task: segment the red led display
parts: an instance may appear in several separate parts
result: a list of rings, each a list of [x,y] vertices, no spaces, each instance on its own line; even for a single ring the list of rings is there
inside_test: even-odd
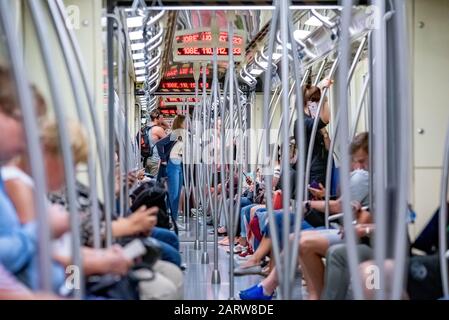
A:
[[[165,73],[165,77],[173,77],[189,75],[193,75],[193,68],[191,67],[184,67],[180,68],[173,68],[168,71]],[[206,75],[208,75],[210,74],[210,70],[206,68]]]
[[[200,41],[212,41],[212,35],[210,31],[205,31],[207,32],[202,32],[191,34],[176,36],[176,42],[180,44],[182,43],[186,44],[187,43],[192,43]],[[227,43],[228,41],[228,33],[226,32],[220,32],[219,37],[219,42],[223,43]],[[242,45],[243,43],[243,39],[241,36],[235,35],[233,38],[233,44],[236,45]]]
[[[180,56],[195,56],[208,55],[212,56],[214,53],[214,49],[212,48],[199,48],[188,47],[184,48],[178,48],[176,53]],[[224,56],[228,55],[228,48],[217,48],[217,54],[220,56]],[[242,53],[242,49],[240,48],[233,48],[233,54],[236,55],[241,55]]]
[[[165,81],[161,83],[161,88],[166,89],[195,89],[195,82],[181,81]],[[206,83],[206,89],[209,89],[210,85],[209,83]],[[201,89],[203,86],[203,85],[200,81],[199,86]]]
[[[192,97],[188,98],[175,98],[168,97],[164,98],[165,102],[175,103],[178,102],[192,102],[199,101],[199,99],[196,99]]]

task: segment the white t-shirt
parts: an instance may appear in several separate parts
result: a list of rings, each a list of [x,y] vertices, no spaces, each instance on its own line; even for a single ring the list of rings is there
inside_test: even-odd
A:
[[[33,179],[26,173],[17,167],[13,166],[5,166],[1,168],[1,174],[3,181],[13,180],[17,179],[33,189],[35,185]],[[67,232],[60,237],[61,238],[51,240],[52,249],[53,253],[62,256],[71,256],[71,236],[70,232]],[[57,212],[58,210],[57,206],[52,204],[46,199],[48,208],[52,207],[51,208],[52,212]],[[60,205],[60,213],[65,212],[65,209]]]

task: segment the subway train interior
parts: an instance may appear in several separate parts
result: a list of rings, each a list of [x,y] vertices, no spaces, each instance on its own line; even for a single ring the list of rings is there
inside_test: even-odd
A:
[[[0,299],[25,300],[366,300],[446,300],[449,296],[448,245],[449,120],[449,0],[382,0],[362,1],[302,0],[0,0]]]

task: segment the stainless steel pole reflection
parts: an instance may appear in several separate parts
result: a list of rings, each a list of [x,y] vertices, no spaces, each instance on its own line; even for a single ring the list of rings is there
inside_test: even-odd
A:
[[[214,238],[213,242],[214,248],[214,262],[211,280],[212,285],[221,283],[221,279],[220,272],[218,268],[218,199],[217,194],[218,180],[217,182],[218,176],[217,171],[218,159],[216,150],[218,149],[217,138],[218,133],[217,126],[218,117],[217,115],[220,101],[218,77],[218,46],[219,44],[218,39],[219,31],[218,26],[215,22],[212,26],[213,30],[212,30],[214,50],[213,63],[213,81],[212,95],[213,117],[213,135],[212,139],[214,149],[212,162],[213,172],[214,189],[213,210]]]
[[[106,152],[103,141],[98,119],[96,112],[96,102],[87,78],[87,73],[85,69],[85,63],[73,30],[69,28],[63,29],[66,31],[69,37],[70,43],[75,54],[76,63],[80,73],[84,90],[87,97],[89,113],[96,138],[97,155],[99,159],[98,163],[99,163],[100,174],[104,199],[104,212],[107,222],[112,220],[108,218],[114,208],[110,206],[111,202],[110,197],[114,195],[109,194],[109,188],[106,164]],[[62,0],[55,0],[61,17],[63,21],[68,21],[68,17]],[[106,226],[106,238],[111,237],[111,225],[107,223]]]
[[[268,69],[265,73],[264,90],[263,117],[263,124],[264,128],[263,137],[264,142],[263,157],[263,163],[264,167],[262,173],[265,179],[265,189],[269,194],[272,189],[272,179],[273,171],[270,154],[270,137],[269,114],[269,103],[271,91],[271,76],[272,60],[276,31],[278,25],[279,15],[279,6],[277,5],[275,11],[273,12],[268,39]],[[273,251],[276,264],[276,270],[278,279],[281,286],[281,296],[278,298],[282,298],[283,289],[282,274],[282,261],[281,261],[277,227],[274,220],[273,213],[273,206],[272,197],[266,197],[267,209],[267,213],[269,221],[269,225]],[[276,4],[279,4],[277,0]]]
[[[396,300],[400,299],[404,290],[404,274],[407,274],[406,270],[406,261],[408,252],[407,239],[407,224],[410,182],[411,173],[409,164],[411,155],[411,142],[409,136],[411,133],[411,88],[408,68],[410,65],[409,47],[407,27],[407,14],[406,1],[402,0],[395,0],[395,14],[394,18],[395,36],[397,43],[395,54],[395,72],[397,75],[397,83],[400,114],[403,121],[399,121],[399,145],[400,151],[399,153],[401,168],[399,172],[397,215],[394,256],[395,266],[393,278],[393,290],[391,298]],[[447,221],[444,219],[447,217],[442,211],[442,207],[446,208],[446,193],[444,193],[444,197],[441,198],[443,205],[440,210],[440,242],[440,265],[444,271],[441,275],[443,282],[443,290],[447,298],[448,292],[448,287],[447,258],[441,255],[447,251],[446,230]],[[443,169],[443,178],[446,173],[446,190],[447,192],[447,179],[448,171]],[[446,169],[449,159],[449,153],[443,165]]]
[[[69,206],[72,243],[71,247],[73,260],[73,265],[77,266],[79,271],[79,281],[80,287],[74,289],[74,294],[77,299],[81,299],[84,295],[84,280],[82,258],[80,250],[81,245],[80,236],[79,215],[77,211],[77,198],[76,185],[75,166],[72,153],[69,132],[66,123],[66,118],[63,100],[61,93],[58,89],[57,73],[51,60],[51,49],[48,40],[48,30],[46,29],[44,12],[42,6],[42,2],[37,0],[27,0],[28,4],[40,47],[45,68],[48,78],[52,100],[54,104],[54,110],[57,121],[64,167],[65,178],[67,188],[68,208]]]
[[[201,243],[199,239],[200,227],[200,195],[199,189],[201,184],[199,178],[199,169],[200,165],[199,160],[199,154],[198,145],[193,143],[194,139],[193,131],[191,140],[192,152],[193,160],[191,168],[191,179],[192,183],[195,182],[194,191],[196,206],[196,222],[195,235],[194,250],[201,250]],[[199,113],[200,115],[199,88],[200,66],[197,62],[193,67],[193,72],[195,83],[195,106],[194,110],[193,115],[195,130],[195,137],[200,140],[200,127],[199,129],[200,120]],[[195,179],[194,175],[196,175],[196,179]]]
[[[353,290],[355,299],[359,299],[363,298],[362,282],[358,272],[358,257],[356,247],[356,237],[354,227],[352,223],[353,219],[353,214],[350,202],[350,186],[349,182],[350,172],[350,161],[348,144],[349,136],[347,82],[349,69],[350,45],[350,39],[349,28],[351,20],[352,10],[352,0],[343,0],[343,8],[340,29],[341,27],[340,44],[339,48],[341,60],[338,75],[338,84],[339,104],[341,112],[339,118],[341,129],[339,141],[343,149],[341,160],[340,177],[342,206],[344,215],[345,237],[345,242],[347,246],[348,262],[350,274],[355,275],[352,279],[353,285]]]
[[[378,28],[373,31],[375,65],[372,76],[373,86],[373,100],[375,108],[373,110],[373,121],[374,127],[372,128],[374,135],[374,162],[372,168],[374,171],[374,217],[376,224],[376,235],[374,243],[375,262],[379,270],[379,283],[380,289],[375,292],[376,299],[381,300],[385,299],[385,279],[384,264],[386,257],[386,218],[387,214],[386,191],[385,187],[386,183],[385,175],[386,171],[385,157],[386,151],[386,103],[387,91],[386,84],[387,80],[386,67],[386,20],[380,19]],[[376,7],[380,17],[384,17],[385,13],[385,1],[374,0],[373,3]]]
[[[230,287],[229,292],[229,299],[234,300],[234,272],[233,274],[234,266],[234,214],[234,178],[235,174],[234,169],[234,135],[233,131],[234,127],[234,122],[232,118],[234,114],[234,81],[233,81],[235,65],[234,66],[233,51],[234,25],[235,16],[234,12],[227,12],[228,24],[228,39],[229,65],[228,65],[230,77],[229,78],[229,99],[230,121],[230,149],[229,170],[230,174],[229,181],[229,194],[230,206],[228,220],[229,227],[227,231],[228,231],[230,255],[229,264]]]
[[[209,257],[207,245],[207,221],[206,217],[208,208],[206,196],[207,191],[206,188],[206,179],[208,179],[206,169],[207,163],[204,163],[206,159],[202,159],[200,167],[201,167],[201,187],[202,201],[203,225],[203,250],[201,262],[203,264],[209,264]],[[206,124],[207,112],[207,108],[206,77],[206,73],[207,63],[202,63],[202,82],[203,86],[202,91],[202,115],[203,129],[201,141],[202,152],[205,150],[205,132],[207,129]]]
[[[305,131],[302,90],[303,85],[310,71],[308,69],[303,76],[302,82],[298,85],[295,88],[296,101],[295,106],[298,124],[294,129],[299,141],[295,141],[298,147],[299,156],[297,160],[296,171],[296,187],[294,227],[293,243],[291,252],[287,253],[290,258],[290,265],[289,274],[285,275],[289,280],[290,283],[294,283],[295,273],[297,265],[297,260],[300,236],[301,236],[301,226],[304,214],[303,201],[303,191],[305,187],[305,154],[299,150],[305,150]],[[293,55],[293,73],[295,78],[298,79],[301,77],[302,66],[297,55]],[[288,19],[289,34],[293,39],[294,26],[291,12],[289,11],[287,21]],[[298,52],[297,44],[296,41],[292,41],[292,52]],[[292,294],[292,286],[289,287],[288,297],[290,298]],[[302,290],[300,290],[300,298],[302,298]]]
[[[80,79],[77,76],[75,69],[76,64],[74,54],[70,49],[70,45],[67,33],[63,30],[67,27],[59,14],[55,1],[51,0],[47,2],[54,27],[62,50],[70,81],[78,117],[86,128],[88,128],[89,122],[86,114],[82,108],[82,104],[81,100],[82,94],[78,85]],[[88,144],[88,161],[87,165],[90,190],[89,196],[92,213],[92,221],[94,248],[99,249],[101,245],[100,226],[100,219],[99,206],[97,192],[97,177],[95,155],[94,140],[89,139]]]

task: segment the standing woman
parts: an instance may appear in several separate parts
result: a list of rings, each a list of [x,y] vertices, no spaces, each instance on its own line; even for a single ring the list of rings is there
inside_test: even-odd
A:
[[[170,136],[170,140],[175,142],[171,146],[167,164],[167,179],[169,202],[173,219],[176,221],[178,217],[179,200],[183,184],[183,175],[182,168],[183,154],[185,135],[185,115],[178,115],[174,120],[172,126],[172,132]]]
[[[306,85],[303,89],[304,122],[306,134],[306,148],[305,153],[307,158],[308,146],[311,140],[314,122],[316,117],[319,117],[318,124],[318,130],[315,137],[312,155],[312,159],[310,171],[310,180],[306,183],[315,185],[312,187],[321,189],[325,182],[328,150],[330,140],[326,128],[330,120],[330,110],[327,97],[324,98],[324,102],[319,115],[317,114],[319,102],[321,100],[322,88],[331,86],[332,80],[326,79],[318,86]],[[294,134],[296,141],[299,141],[295,130]],[[298,124],[296,119],[295,128]],[[315,186],[321,184],[319,187]]]

